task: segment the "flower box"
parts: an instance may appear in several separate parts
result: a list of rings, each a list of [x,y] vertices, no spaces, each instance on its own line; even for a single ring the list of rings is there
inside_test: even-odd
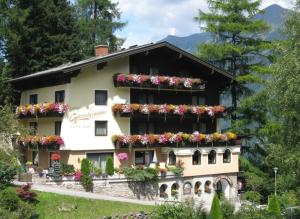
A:
[[[55,135],[45,136],[34,136],[28,135],[26,136],[16,140],[18,145],[22,145],[26,147],[37,147],[37,146],[41,147],[45,147],[49,149],[52,148],[50,149],[58,150],[60,146],[64,144],[64,143],[63,139],[59,136]]]
[[[116,147],[123,147],[132,146],[141,147],[145,147],[153,145],[158,146],[178,147],[191,146],[215,146],[234,145],[236,140],[238,140],[236,134],[229,132],[223,134],[219,133],[207,134],[202,134],[198,132],[195,132],[191,134],[184,133],[179,133],[173,134],[175,133],[168,133],[157,135],[153,134],[137,135],[115,135],[111,138]]]
[[[207,116],[212,117],[216,116],[221,115],[225,112],[225,107],[221,106],[202,106],[182,105],[160,104],[161,105],[151,104],[136,104],[114,104],[112,107],[112,111],[116,114],[114,115],[119,115],[124,117],[144,115],[147,116],[161,116],[190,117],[194,117],[199,119],[200,117]]]
[[[154,76],[138,74],[124,74],[118,73],[113,76],[114,86],[117,87],[126,87],[141,88],[145,88],[150,89],[148,88],[159,89],[166,89],[187,90],[203,90],[205,89],[205,85],[204,81],[198,78],[184,78],[173,76]]]
[[[39,117],[43,117],[48,116],[46,117],[53,116],[61,116],[66,112],[67,112],[69,108],[67,104],[61,103],[40,103],[42,104],[38,104],[30,105],[32,104],[25,105],[21,105],[16,107],[16,114],[21,117],[33,117],[37,116]]]

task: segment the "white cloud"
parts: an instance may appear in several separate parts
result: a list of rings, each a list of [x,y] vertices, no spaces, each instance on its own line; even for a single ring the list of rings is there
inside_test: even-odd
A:
[[[194,21],[194,17],[198,15],[198,10],[200,9],[206,11],[208,7],[207,8],[206,0],[113,0],[114,2],[118,2],[121,13],[121,21],[128,21],[128,25],[121,31],[117,35],[126,39],[124,46],[125,47],[136,44],[140,45],[151,42],[155,42],[162,39],[168,35],[184,36],[199,32],[200,32],[199,23]],[[266,7],[272,4],[278,4],[284,7],[291,8],[293,0],[263,0],[262,4],[262,8]]]

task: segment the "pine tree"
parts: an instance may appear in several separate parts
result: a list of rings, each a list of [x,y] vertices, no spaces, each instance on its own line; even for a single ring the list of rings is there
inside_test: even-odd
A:
[[[277,216],[281,216],[281,212],[279,204],[277,199],[275,195],[270,195],[269,198],[268,207],[268,211],[274,215]]]
[[[105,44],[109,45],[110,51],[114,51],[123,44],[123,40],[116,37],[115,32],[123,28],[126,24],[119,21],[120,17],[120,13],[117,7],[117,3],[114,3],[110,0],[77,0],[77,11],[79,22],[80,27],[81,47],[85,56],[94,56],[94,46],[101,44]]]
[[[4,23],[5,33],[2,37],[4,43],[2,52],[5,54],[8,62],[7,69],[12,77],[18,77],[66,63],[76,61],[81,59],[80,47],[78,35],[79,31],[73,8],[68,1],[64,0],[14,0],[9,2],[3,10],[5,16]]]
[[[107,175],[111,175],[110,176],[114,174],[114,168],[113,161],[112,157],[108,157],[106,160],[106,170],[105,170]]]
[[[216,193],[215,192],[214,197],[212,203],[210,212],[208,216],[208,219],[223,219],[223,217],[221,205],[220,201],[218,197],[218,194]]]

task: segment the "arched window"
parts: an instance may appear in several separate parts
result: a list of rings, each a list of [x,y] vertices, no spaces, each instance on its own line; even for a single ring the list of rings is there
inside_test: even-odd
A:
[[[194,193],[198,195],[202,194],[201,193],[201,182],[199,181],[198,180],[195,184]]]
[[[174,152],[175,151],[170,151],[168,157],[168,165],[176,165],[176,156]]]
[[[205,184],[205,193],[211,193],[211,187],[210,189],[211,181],[206,181]]]
[[[227,148],[223,154],[223,163],[230,163],[231,161],[231,151],[228,149]]]
[[[191,195],[192,191],[192,187],[191,183],[188,182],[184,184],[183,187],[183,195]]]
[[[216,151],[215,150],[211,150],[208,155],[208,164],[216,164]]]
[[[168,194],[166,192],[168,186],[166,184],[162,184],[160,187],[160,198],[168,198]]]
[[[178,198],[178,193],[179,185],[177,183],[173,183],[175,184],[172,184],[171,189],[171,196],[175,198]]]
[[[193,165],[200,165],[201,163],[201,155],[200,151],[196,150],[198,151],[195,151],[192,157],[192,161]]]

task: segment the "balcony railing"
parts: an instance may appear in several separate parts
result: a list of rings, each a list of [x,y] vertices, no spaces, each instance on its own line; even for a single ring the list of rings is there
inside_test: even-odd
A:
[[[64,141],[63,140],[60,136],[56,135],[42,136],[34,135],[36,136],[31,135],[27,135],[27,136],[17,139],[17,143],[18,145],[30,148],[35,148],[35,149],[39,148],[54,149],[58,150],[60,147],[60,146],[64,145]]]
[[[206,134],[202,134],[198,132],[194,132],[193,134],[181,133],[174,134],[172,133],[167,133],[159,135],[155,134],[135,135],[115,135],[111,138],[116,147],[149,147],[185,147],[216,146],[239,145],[240,141],[236,134],[229,132],[221,134],[221,133]]]
[[[64,113],[67,112],[69,108],[67,104],[61,103],[40,103],[42,104],[38,104],[30,105],[32,104],[25,105],[21,105],[16,107],[16,114],[20,117],[46,117],[63,116]]]
[[[160,105],[152,104],[115,104],[112,106],[112,110],[116,116],[117,115],[124,117],[139,116],[147,115],[145,116],[162,116],[167,117],[165,116],[182,117],[180,118],[186,117],[191,118],[189,117],[194,117],[198,118],[207,116],[212,117],[223,116],[227,109],[223,106],[204,106],[182,105],[176,105],[164,104]]]
[[[148,75],[128,74],[124,74],[118,73],[120,74],[115,74],[113,77],[115,87],[125,87],[145,89],[151,89],[174,90],[179,90],[200,91],[205,89],[205,83],[202,79],[196,78],[184,78],[173,76],[172,77],[168,76],[152,76]]]

